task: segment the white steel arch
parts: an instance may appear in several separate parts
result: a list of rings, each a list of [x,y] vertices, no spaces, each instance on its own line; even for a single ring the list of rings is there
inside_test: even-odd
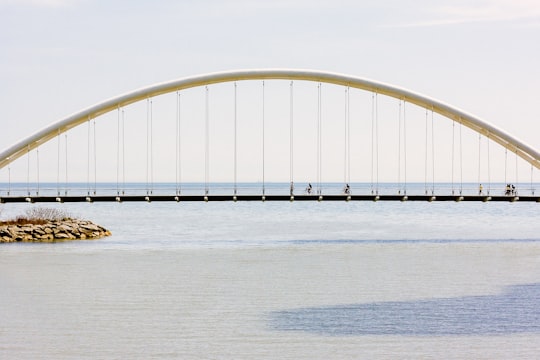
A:
[[[11,146],[0,153],[0,169],[6,166],[11,162],[58,135],[91,119],[116,109],[147,98],[189,88],[217,83],[245,80],[281,79],[296,80],[303,80],[335,84],[370,91],[399,99],[426,108],[464,125],[496,142],[510,151],[516,154],[540,170],[540,152],[501,129],[473,115],[440,101],[406,89],[375,81],[344,74],[312,70],[282,69],[254,69],[219,72],[188,77],[157,84],[142,88],[107,100],[75,113],[48,126]]]

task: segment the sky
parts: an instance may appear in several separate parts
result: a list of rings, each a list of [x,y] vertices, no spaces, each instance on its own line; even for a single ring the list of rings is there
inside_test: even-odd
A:
[[[409,89],[443,101],[478,116],[510,133],[531,146],[540,149],[540,45],[540,4],[534,0],[466,0],[462,1],[404,0],[357,1],[353,0],[274,0],[270,1],[226,0],[97,1],[85,0],[0,0],[0,138],[0,149],[4,149],[19,140],[63,117],[106,99],[147,85],[198,74],[227,70],[254,68],[303,68],[338,72],[380,81]]]

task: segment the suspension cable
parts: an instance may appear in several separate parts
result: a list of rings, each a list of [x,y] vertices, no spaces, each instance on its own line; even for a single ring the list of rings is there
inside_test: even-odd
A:
[[[147,98],[147,153],[146,186],[146,191],[147,195],[153,193],[153,98]]]
[[[123,108],[122,111],[122,194],[123,196],[126,190],[126,123],[125,112]]]
[[[321,83],[319,83],[317,87],[317,194],[320,196],[322,193],[321,185],[322,165],[322,127],[321,100],[322,102],[321,95]]]
[[[58,129],[57,136],[57,194],[59,197],[60,193],[60,160],[61,144],[60,129]]]
[[[459,131],[460,133],[460,145],[459,143],[460,149],[460,195],[462,195],[463,187],[463,159],[462,154],[463,156],[462,139],[462,125],[461,120],[459,117],[460,127]]]
[[[425,176],[424,182],[425,188],[425,194],[427,195],[428,192],[427,187],[427,183],[428,163],[428,111],[426,107],[425,112],[425,160],[424,164]]]
[[[93,192],[95,196],[97,189],[97,159],[96,132],[96,121],[97,120],[93,119],[93,126],[94,136],[93,140],[94,144],[94,188]]]
[[[125,112],[123,107],[122,110],[122,195],[126,194],[125,193],[125,163],[126,165],[125,158]]]
[[[348,174],[347,179],[347,185],[351,186],[351,139],[350,118],[350,90],[348,86],[347,91],[347,144],[347,150],[348,154],[347,161],[347,170]],[[350,189],[349,192],[350,194]]]
[[[399,105],[398,103],[399,108],[398,121],[398,179],[397,177],[398,183],[398,194],[402,193],[401,192],[401,132],[402,118],[401,120],[402,112],[402,107],[401,109],[402,104],[402,100],[400,98],[399,100]]]
[[[378,196],[379,184],[379,133],[378,128],[379,130],[378,113],[378,95],[376,92],[375,97],[375,125],[376,147],[376,193]]]
[[[479,132],[479,138],[478,136],[479,142],[478,149],[478,184],[480,191],[479,189],[479,193],[480,195],[482,190],[481,185],[481,135]]]
[[[432,137],[431,141],[432,145],[432,187],[431,191],[432,195],[434,195],[435,183],[435,144],[434,123],[434,113],[433,108],[432,106],[431,113],[431,133]]]
[[[64,195],[68,196],[67,195],[68,193],[68,134],[69,133],[65,132],[65,184]]]
[[[505,185],[508,185],[507,174],[507,170],[508,154],[508,150],[509,149],[505,148],[505,166],[504,164],[505,172]]]
[[[176,115],[176,172],[176,195],[181,195],[181,96],[178,90],[176,93],[177,110]]]
[[[379,160],[379,153],[378,149],[379,145],[378,132],[378,93],[372,93],[372,158],[371,181],[371,193],[378,194],[378,188],[379,178],[378,174]],[[374,187],[374,180],[375,182],[375,190]]]
[[[348,193],[348,186],[350,186],[350,100],[350,94],[349,96],[350,90],[348,86],[345,90],[345,124],[344,129],[345,127],[344,142],[345,147],[344,150],[344,180],[346,192]]]
[[[406,128],[406,103],[404,99],[403,101],[403,131],[404,161],[404,195],[406,195],[407,191],[407,147],[406,138],[407,140],[406,133],[407,135]]]
[[[153,100],[151,97],[150,102],[150,194],[153,194],[154,181],[153,174],[153,169],[154,165],[153,156]]]
[[[90,195],[90,168],[91,148],[91,126],[90,117],[88,117],[87,124],[88,124],[87,129],[87,195]]]
[[[238,83],[234,82],[234,195],[238,194],[237,193],[237,84]]]
[[[118,196],[120,193],[119,189],[120,177],[120,137],[121,132],[120,125],[120,108],[121,107],[117,106],[117,138],[116,165],[116,191]]]
[[[491,179],[490,160],[490,142],[489,131],[487,135],[486,134],[487,146],[487,158],[488,184],[487,194],[489,195],[490,194],[491,186]]]
[[[39,148],[40,147],[36,148],[36,158],[37,176],[37,180],[36,195],[39,195],[40,185],[40,174],[39,157]]]
[[[94,146],[93,150],[94,154],[94,187],[93,191],[94,195],[96,195],[97,181],[97,160],[96,135],[96,119],[93,119],[93,126],[94,138],[93,140]]]
[[[210,159],[209,154],[209,97],[209,89],[207,85],[205,88],[205,195],[209,195],[209,163]]]
[[[293,195],[294,187],[294,176],[293,172],[294,168],[293,163],[294,157],[293,140],[294,136],[293,119],[293,81],[291,81],[290,84],[290,140],[290,162],[289,160],[290,166],[290,193],[291,197]]]
[[[451,146],[452,151],[451,160],[452,158],[451,171],[451,187],[452,195],[454,195],[454,167],[455,147],[455,121],[452,121],[452,148]]]
[[[150,102],[149,98],[147,98],[146,105],[147,110],[146,123],[146,193],[148,196],[149,192],[149,166],[150,158],[149,154],[150,140],[150,109],[149,102]]]
[[[265,196],[265,83],[266,82],[262,81],[262,195]]]
[[[531,165],[531,179],[530,183],[531,195],[534,196],[533,178],[533,174],[534,168],[532,164]]]
[[[343,180],[345,185],[347,182],[347,154],[348,156],[347,149],[347,115],[348,111],[347,94],[347,88],[345,88],[345,94],[344,92],[345,97],[344,102],[344,143],[343,141],[344,147],[344,164],[343,168],[344,172],[344,176]]]
[[[374,144],[375,122],[375,95],[376,94],[372,93],[372,97],[371,126],[371,194],[375,193],[374,192],[374,150],[375,146]]]
[[[27,195],[30,196],[30,148],[28,144],[27,149]]]
[[[515,152],[515,165],[516,177],[515,175],[516,190],[515,194],[517,195],[519,183],[518,180],[518,151],[516,147]]]

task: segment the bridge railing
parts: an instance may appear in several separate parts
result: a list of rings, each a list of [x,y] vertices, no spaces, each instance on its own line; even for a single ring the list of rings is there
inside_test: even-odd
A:
[[[261,183],[244,183],[235,185],[231,183],[211,183],[206,187],[204,183],[187,183],[179,185],[172,183],[157,183],[150,187],[143,183],[130,183],[123,186],[118,186],[114,183],[101,183],[95,184],[73,183],[59,186],[53,183],[31,184],[20,183],[6,184],[0,183],[0,197],[4,198],[13,197],[32,197],[121,196],[143,196],[147,195],[162,196],[187,195],[263,195],[263,188]],[[349,195],[422,195],[445,196],[453,195],[474,196],[480,195],[489,196],[535,196],[540,184],[512,184],[515,188],[509,191],[507,184],[501,183],[483,184],[481,191],[476,183],[455,184],[449,183],[437,183],[433,184],[415,183],[402,184],[392,183],[381,183],[377,184],[365,183],[350,183]],[[323,183],[319,186],[312,183],[311,191],[307,182],[299,182],[294,184],[293,195],[347,195],[344,183]],[[291,195],[290,183],[269,183],[264,186],[264,195]]]

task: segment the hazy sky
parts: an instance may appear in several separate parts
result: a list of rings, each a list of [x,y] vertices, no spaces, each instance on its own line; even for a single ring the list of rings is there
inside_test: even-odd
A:
[[[312,0],[232,1],[222,0],[102,1],[80,0],[0,0],[0,123],[0,149],[4,149],[16,141],[69,114],[113,96],[144,86],[181,77],[223,70],[270,67],[307,68],[345,73],[389,83],[428,95],[468,111],[506,130],[536,148],[540,148],[540,6],[537,0],[482,0],[436,1],[431,0],[327,1]]]

